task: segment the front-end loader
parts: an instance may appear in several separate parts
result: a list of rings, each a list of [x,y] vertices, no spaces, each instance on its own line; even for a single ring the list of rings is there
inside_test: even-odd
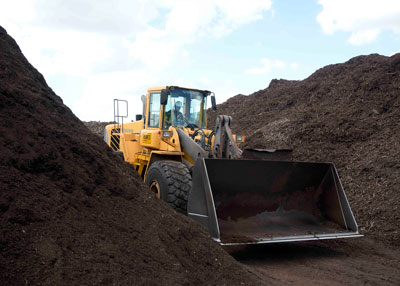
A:
[[[114,124],[106,125],[104,139],[109,146],[131,164],[158,198],[164,200],[177,211],[189,216],[207,228],[213,239],[223,245],[266,243],[315,240],[356,237],[361,236],[335,167],[332,163],[296,162],[288,160],[287,153],[271,152],[271,150],[240,150],[237,145],[245,140],[245,136],[232,134],[231,129],[231,117],[223,115],[218,116],[215,129],[207,129],[206,122],[207,101],[211,101],[212,108],[217,109],[213,92],[174,86],[149,88],[146,96],[142,96],[143,113],[136,116],[136,121],[124,123],[123,119],[127,117],[127,101],[114,100]]]

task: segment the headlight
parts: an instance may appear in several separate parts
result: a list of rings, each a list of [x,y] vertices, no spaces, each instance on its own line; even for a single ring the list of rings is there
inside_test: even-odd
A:
[[[172,136],[172,132],[170,131],[162,131],[162,137],[165,138],[171,138]]]

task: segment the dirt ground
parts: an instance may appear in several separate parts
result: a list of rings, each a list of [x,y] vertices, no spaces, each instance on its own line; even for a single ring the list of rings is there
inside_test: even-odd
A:
[[[400,285],[400,253],[398,249],[392,248],[377,240],[363,238],[361,239],[351,239],[306,243],[296,243],[239,247],[233,247],[225,249],[238,261],[249,267],[253,273],[271,285],[352,285]]]

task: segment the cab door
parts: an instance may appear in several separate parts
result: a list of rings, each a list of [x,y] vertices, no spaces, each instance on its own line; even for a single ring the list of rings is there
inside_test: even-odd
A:
[[[161,119],[162,110],[160,102],[160,91],[149,91],[148,98],[147,118],[145,124],[146,128],[140,131],[140,145],[147,148],[154,149],[160,149],[160,140],[159,136],[160,126],[162,118]]]
[[[153,128],[160,129],[160,126],[162,118],[162,113],[160,101],[160,92],[150,92],[149,94],[148,115],[148,120],[146,120],[146,128]]]

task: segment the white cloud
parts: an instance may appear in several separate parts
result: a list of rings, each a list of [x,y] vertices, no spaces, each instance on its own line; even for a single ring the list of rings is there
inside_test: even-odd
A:
[[[222,37],[227,35],[239,26],[262,18],[262,13],[271,8],[271,0],[250,0],[246,2],[238,0],[232,0],[228,1],[222,0],[205,0],[201,1],[193,0],[187,0],[183,1],[168,1],[166,5],[169,6],[170,10],[167,15],[165,24],[163,28],[157,28],[150,26],[145,30],[139,33],[135,39],[131,40],[131,55],[138,60],[148,66],[156,66],[160,69],[167,67],[170,63],[187,56],[184,47],[203,37],[210,35],[217,37]]]
[[[240,93],[245,93],[243,89],[241,89],[237,86],[233,80],[228,78],[224,80],[220,81],[213,85],[214,86],[216,87],[214,91],[216,95],[216,100],[217,104],[223,103],[231,97],[236,95]]]
[[[53,29],[72,29],[81,31],[105,34],[132,35],[146,27],[147,23],[160,15],[158,9],[161,5],[156,1],[143,1],[139,0],[135,1],[119,0],[100,0],[96,1],[90,0],[54,0],[50,1],[46,0],[31,0],[34,4],[34,8],[36,12],[34,23],[41,26],[51,27]]]
[[[289,68],[292,69],[297,69],[298,65],[298,64],[293,62],[291,63],[285,63],[284,61],[277,59],[261,58],[263,59],[260,59],[261,66],[259,67],[247,69],[245,71],[246,73],[256,75],[263,74],[271,72],[271,70],[276,69],[280,69],[280,70]]]
[[[118,0],[114,1],[102,0],[56,0],[52,1],[38,0],[18,0],[14,1],[0,0],[0,14],[1,24],[16,40],[29,61],[43,74],[55,91],[63,95],[64,100],[70,104],[74,112],[81,118],[91,115],[93,120],[104,119],[100,105],[107,103],[106,108],[110,107],[109,98],[128,96],[134,92],[145,92],[147,85],[172,84],[159,81],[162,75],[168,74],[168,79],[179,78],[181,82],[186,82],[185,75],[175,75],[169,67],[184,62],[190,62],[190,45],[201,39],[212,37],[224,37],[242,25],[261,19],[266,11],[271,10],[272,0],[250,0],[246,1],[236,0]],[[57,90],[61,84],[48,79],[61,79],[60,75],[78,77],[85,89],[76,91],[73,96]],[[89,112],[84,107],[88,105],[97,107],[98,112]]]
[[[22,0],[16,1],[0,0],[0,18],[2,22],[1,25],[4,25],[11,22],[20,23],[31,21],[35,19],[36,15],[34,7],[34,2],[30,0]],[[23,9],[20,8],[23,7]]]
[[[372,29],[370,30],[356,31],[352,33],[349,39],[348,40],[349,43],[353,45],[362,45],[370,43],[374,41],[378,36],[380,32],[380,30],[378,29]]]
[[[298,67],[298,63],[292,62],[294,63],[290,63],[290,65],[289,65],[292,70],[296,70]]]
[[[210,81],[209,79],[205,77],[201,77],[199,80],[200,83],[207,85],[211,82]]]
[[[95,67],[99,62],[108,58],[111,54],[111,49],[106,38],[99,35],[85,32],[73,31],[69,30],[60,32],[52,30],[33,28],[26,28],[21,41],[22,47],[27,46],[30,48],[24,50],[25,56],[43,73],[48,76],[59,73],[65,73],[73,75],[84,76],[92,73]]]
[[[272,6],[272,0],[249,0],[245,1],[237,0],[216,0],[217,12],[217,18],[215,19],[216,25],[212,29],[213,34],[219,37],[228,34],[240,25],[248,23],[253,21],[258,20],[263,18],[263,12],[266,11],[271,10]]]
[[[319,0],[318,3],[324,8],[317,17],[317,20],[326,34],[332,34],[338,31],[351,32],[348,42],[353,45],[360,45],[370,43],[377,39],[381,31],[386,30],[390,30],[396,33],[400,33],[400,1],[396,0],[382,0],[378,1],[366,0]]]
[[[113,98],[129,100],[129,117],[133,118],[135,114],[141,114],[142,108],[140,96],[146,93],[147,87],[153,84],[158,79],[150,73],[143,70],[131,71],[122,71],[105,73],[89,76],[81,98],[73,107],[80,116],[81,120],[92,120],[95,118],[99,118],[99,114],[101,114],[100,119],[107,121],[112,120],[112,110]]]
[[[223,79],[211,79],[202,77],[196,82],[190,83],[192,84],[200,89],[204,89],[209,90],[209,86],[213,86],[213,90],[212,90],[215,94],[217,105],[224,102],[231,97],[236,95],[239,93],[244,93],[245,91],[240,88],[235,82],[235,81],[229,78]],[[208,106],[211,106],[211,102],[208,102]]]

